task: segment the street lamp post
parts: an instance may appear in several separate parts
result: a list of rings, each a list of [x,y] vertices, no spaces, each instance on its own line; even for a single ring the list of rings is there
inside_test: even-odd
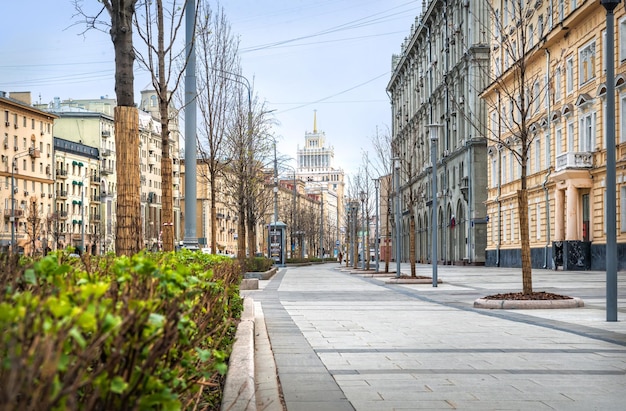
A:
[[[432,283],[433,287],[437,287],[438,280],[437,279],[437,244],[438,240],[437,235],[438,225],[437,218],[438,220],[437,211],[438,206],[437,201],[437,154],[438,132],[440,125],[438,124],[431,124],[426,127],[428,127],[431,144],[431,153],[432,172],[431,181],[432,195],[431,222],[432,244]]]
[[[365,218],[365,206],[364,206],[366,195],[364,191],[360,191],[361,209],[361,227],[362,233],[361,237],[362,247],[362,269],[365,269],[366,248],[365,235],[366,230],[365,223],[366,225]]]
[[[607,148],[606,173],[606,204],[605,208],[606,218],[606,285],[606,320],[612,322],[617,321],[617,250],[616,227],[616,159],[615,136],[615,118],[611,117],[606,123],[606,144]],[[601,0],[600,2],[606,9],[606,52],[606,87],[607,113],[615,113],[614,57],[614,10],[621,1],[612,0]]]
[[[352,223],[352,254],[351,258],[352,258],[351,264],[355,269],[358,268],[358,254],[357,233],[357,229],[358,207],[358,202],[352,201],[351,200]]]
[[[400,245],[401,241],[401,237],[400,226],[401,222],[400,215],[401,211],[400,206],[400,162],[400,158],[394,156],[393,160],[394,172],[395,196],[395,217],[396,239],[395,238],[396,245],[395,249],[396,269],[396,277],[401,277],[401,265],[400,261],[401,257]]]
[[[185,12],[185,22],[186,48],[187,64],[185,74],[185,88],[184,92],[185,104],[185,138],[184,143],[185,153],[184,157],[185,165],[185,177],[184,181],[185,195],[185,233],[183,242],[186,247],[196,247],[198,242],[196,230],[196,202],[197,198],[196,185],[196,153],[197,149],[196,142],[196,108],[197,100],[196,69],[196,61],[194,41],[196,16],[195,4],[196,0],[189,0],[186,5]]]
[[[379,179],[374,179],[375,193],[375,210],[376,214],[375,237],[374,241],[375,255],[375,272],[378,273],[379,271],[379,214],[378,193],[380,181]]]

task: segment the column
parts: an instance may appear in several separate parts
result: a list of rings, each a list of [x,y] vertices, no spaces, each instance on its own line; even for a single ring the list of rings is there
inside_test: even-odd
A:
[[[573,184],[569,183],[567,190],[567,201],[566,224],[566,233],[565,240],[578,240],[578,229],[577,231],[578,223],[578,190]]]
[[[565,210],[564,203],[565,203],[564,190],[556,189],[555,192],[555,241],[562,241],[565,239],[564,232],[564,220],[565,222],[564,214]]]

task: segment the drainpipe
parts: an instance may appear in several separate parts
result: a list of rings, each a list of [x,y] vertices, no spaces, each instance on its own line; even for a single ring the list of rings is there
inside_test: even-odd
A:
[[[551,228],[550,219],[549,196],[549,192],[547,186],[548,181],[551,173],[551,166],[550,166],[543,182],[542,185],[545,194],[546,216],[547,221],[546,228],[546,234],[547,238],[546,243],[544,249],[544,264],[543,268],[546,269],[548,268],[548,249],[550,242],[550,234]]]
[[[545,195],[546,218],[547,222],[546,227],[546,243],[544,249],[544,269],[548,269],[548,249],[550,242],[550,215],[549,194],[547,185],[551,172],[551,164],[547,164],[548,168],[548,172],[542,185]],[[550,134],[551,126],[550,84],[549,81],[546,85],[547,113],[548,118],[547,121],[547,130],[548,142],[551,142]],[[545,51],[546,55],[546,73],[550,73],[550,51],[546,47]],[[546,144],[546,150],[550,149]]]
[[[496,201],[498,205],[498,237],[496,249],[496,267],[500,267],[500,250],[502,238],[501,237],[501,231],[502,227],[501,222],[502,214],[500,197],[501,193],[502,174],[501,163],[502,155],[500,147],[496,147],[498,154],[498,187]],[[498,90],[498,139],[501,135],[501,103],[500,94]]]

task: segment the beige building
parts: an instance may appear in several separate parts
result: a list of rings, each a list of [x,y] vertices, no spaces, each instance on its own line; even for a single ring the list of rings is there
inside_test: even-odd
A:
[[[626,128],[626,16],[622,4],[616,8],[615,50],[605,50],[606,10],[599,2],[561,1],[531,3],[520,13],[507,6],[509,2],[491,1],[500,19],[494,21],[491,65],[497,79],[483,94],[489,106],[489,131],[496,141],[490,144],[487,209],[490,217],[488,230],[487,261],[489,265],[520,266],[520,233],[517,197],[522,169],[512,149],[519,152],[522,142],[519,136],[528,133],[528,157],[527,174],[529,227],[532,266],[551,268],[557,263],[566,269],[604,269],[606,240],[605,207],[617,206],[618,255],[623,256],[626,241]],[[617,187],[606,187],[606,123],[616,121],[617,163]],[[606,91],[605,68],[607,58],[615,63],[616,111],[609,114],[606,109]],[[507,45],[512,45],[525,52],[526,80],[522,87],[516,86],[515,63]],[[606,189],[616,189],[617,205],[609,205],[605,202]],[[526,43],[515,42],[521,29],[527,32]],[[526,129],[519,127],[521,117],[525,117]],[[524,95],[526,104],[520,106],[520,95]],[[618,264],[623,268],[626,262],[622,256]],[[509,93],[516,88],[524,92]]]
[[[16,251],[22,251],[27,254],[40,253],[50,246],[52,239],[48,222],[52,219],[54,203],[53,127],[56,116],[36,108],[32,106],[30,92],[10,93],[0,92],[0,112],[2,116],[1,130],[2,136],[0,171],[0,205],[2,209],[2,220],[0,224],[0,250],[8,251],[13,243],[17,246]]]

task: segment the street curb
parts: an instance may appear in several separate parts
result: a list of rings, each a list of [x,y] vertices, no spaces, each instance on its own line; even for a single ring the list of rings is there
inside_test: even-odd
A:
[[[584,307],[584,303],[582,299],[576,297],[571,299],[559,300],[493,300],[480,298],[474,301],[474,308],[499,309],[554,309],[577,308]]]
[[[256,411],[254,353],[254,337],[255,325],[254,302],[252,298],[244,298],[244,309],[242,313],[240,322],[237,327],[233,349],[229,359],[228,370],[222,396],[221,410],[234,411]]]

